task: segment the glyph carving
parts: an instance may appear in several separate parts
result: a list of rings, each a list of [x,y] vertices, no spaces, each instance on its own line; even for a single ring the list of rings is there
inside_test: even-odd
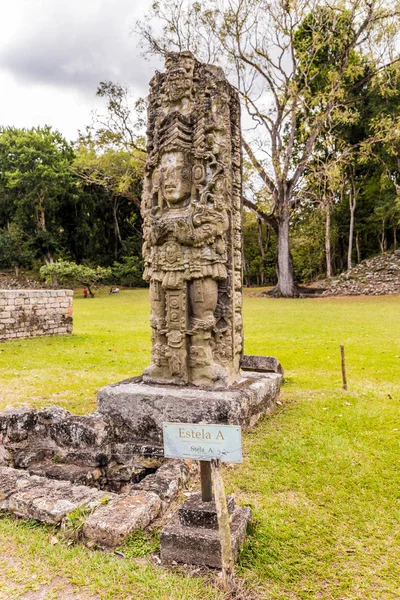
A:
[[[144,277],[150,285],[152,342],[152,362],[142,375],[145,381],[166,383],[206,385],[214,387],[225,387],[237,379],[243,342],[241,308],[242,237],[241,232],[241,161],[240,110],[237,95],[220,68],[200,63],[188,52],[167,54],[165,73],[157,73],[150,83],[148,118],[148,158],[146,164],[142,208],[144,241],[143,252],[145,267]]]

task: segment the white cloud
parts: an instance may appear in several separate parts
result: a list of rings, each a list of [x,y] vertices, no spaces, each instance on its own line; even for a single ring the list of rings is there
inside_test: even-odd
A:
[[[90,111],[101,104],[95,95],[98,83],[103,80],[111,80],[130,85],[134,92],[140,95],[146,94],[149,79],[158,63],[154,61],[149,64],[140,54],[135,36],[130,35],[131,29],[138,17],[146,10],[149,0],[142,2],[140,7],[131,0],[15,0],[2,7],[2,19],[0,25],[0,125],[31,126],[49,124],[59,129],[69,138],[76,137],[77,130],[90,122]]]

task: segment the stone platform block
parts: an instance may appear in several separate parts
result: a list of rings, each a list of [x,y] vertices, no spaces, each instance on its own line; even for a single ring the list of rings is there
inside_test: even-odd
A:
[[[269,372],[278,373],[284,376],[284,370],[281,364],[277,358],[272,356],[244,355],[240,359],[240,367],[243,371],[260,372]]]
[[[158,495],[152,492],[144,491],[131,492],[129,495],[121,495],[107,504],[98,508],[95,512],[90,515],[84,524],[83,531],[84,536],[92,541],[107,547],[114,547],[119,545],[134,531],[146,527],[159,513],[161,509],[161,500]]]
[[[218,529],[193,525],[189,526],[182,524],[178,511],[172,519],[162,531],[161,536],[161,560],[166,563],[176,562],[181,563],[221,568],[221,547]],[[248,523],[251,517],[251,510],[247,507],[236,507],[231,516],[231,528],[232,548],[234,560],[238,557],[239,550],[244,540]]]
[[[279,394],[282,375],[278,373],[259,373],[247,372],[233,385],[225,390],[215,390],[191,386],[164,385],[144,383],[140,377],[105,386],[98,391],[98,411],[110,424],[116,441],[124,443],[129,442],[162,444],[163,422],[210,423],[251,426],[264,414],[269,412],[273,407]]]

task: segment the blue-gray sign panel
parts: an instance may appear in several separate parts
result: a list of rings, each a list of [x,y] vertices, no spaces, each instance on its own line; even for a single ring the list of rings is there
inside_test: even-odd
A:
[[[225,462],[242,463],[241,427],[237,426],[177,423],[163,423],[164,443],[164,456],[170,458],[183,458],[199,460],[210,460],[213,458],[218,458]]]

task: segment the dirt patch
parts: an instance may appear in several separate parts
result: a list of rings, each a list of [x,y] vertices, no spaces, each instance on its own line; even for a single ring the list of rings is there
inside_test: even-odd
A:
[[[91,594],[86,590],[72,585],[64,578],[58,576],[43,584],[36,582],[37,575],[29,573],[24,573],[24,569],[21,562],[11,555],[4,552],[0,554],[0,600],[101,600],[100,596]]]

